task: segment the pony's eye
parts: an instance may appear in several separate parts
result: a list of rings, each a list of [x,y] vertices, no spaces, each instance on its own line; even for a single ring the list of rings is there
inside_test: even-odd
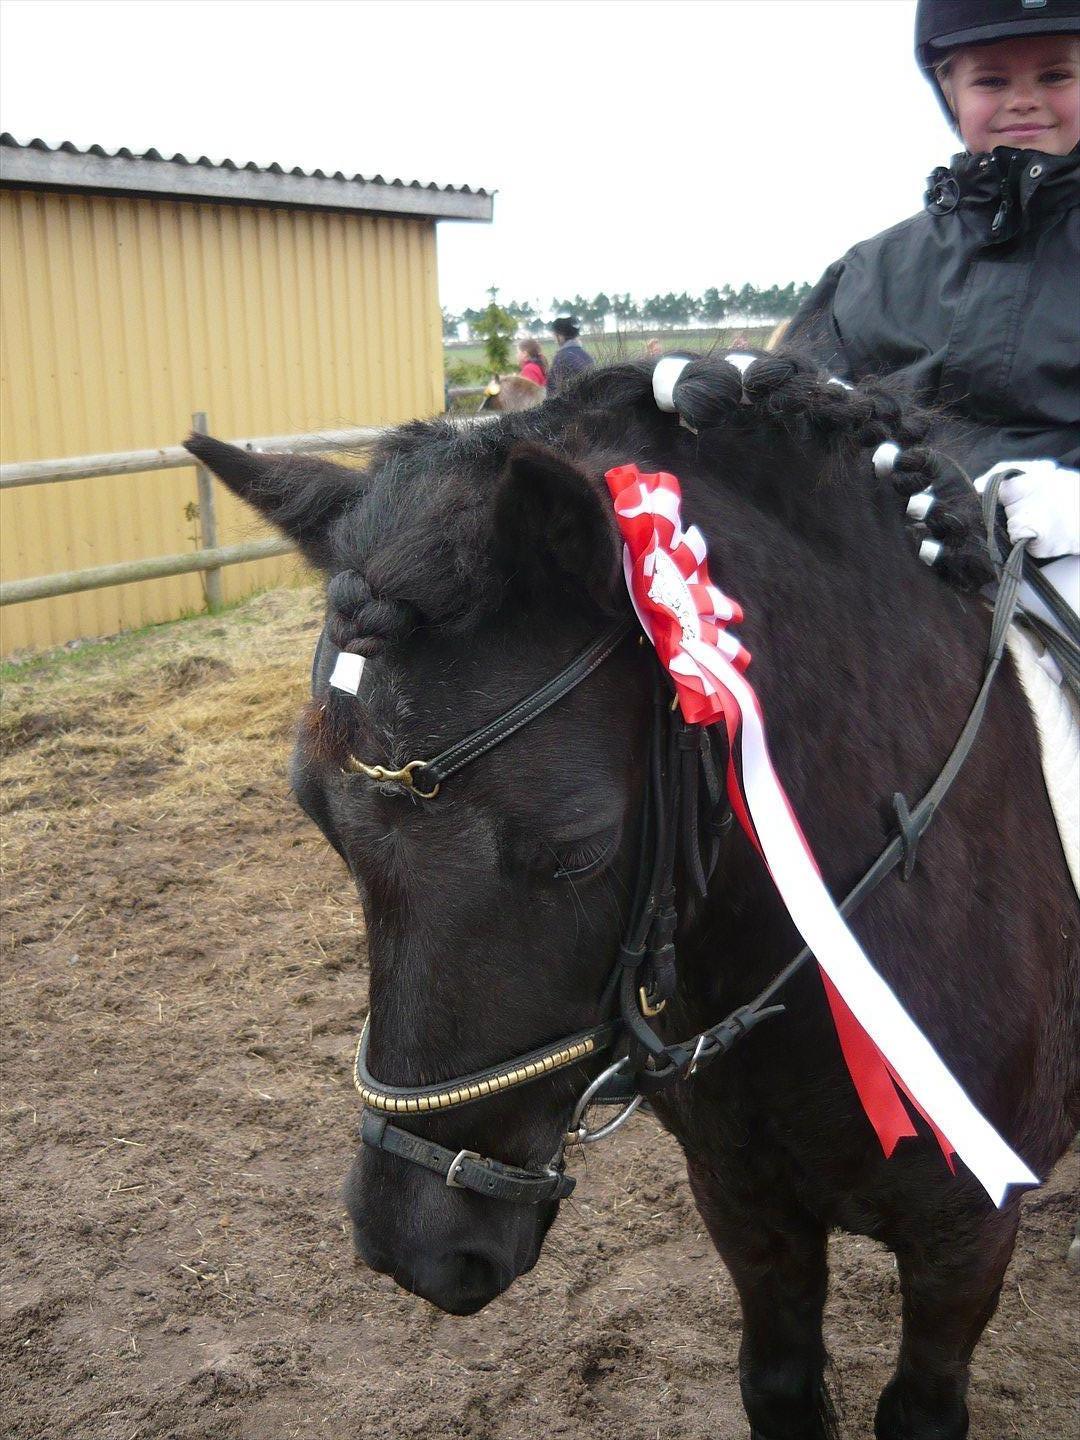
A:
[[[556,866],[553,872],[553,878],[559,880],[574,880],[581,879],[598,870],[611,855],[615,846],[616,836],[610,832],[569,847],[554,847]]]

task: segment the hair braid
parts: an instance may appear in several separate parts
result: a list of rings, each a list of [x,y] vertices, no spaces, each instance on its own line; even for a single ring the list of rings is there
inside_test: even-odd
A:
[[[330,640],[340,649],[369,656],[384,648],[386,643],[404,639],[416,628],[418,617],[414,609],[404,601],[383,599],[374,595],[365,577],[356,571],[346,570],[333,576],[326,587],[329,610],[327,625]]]

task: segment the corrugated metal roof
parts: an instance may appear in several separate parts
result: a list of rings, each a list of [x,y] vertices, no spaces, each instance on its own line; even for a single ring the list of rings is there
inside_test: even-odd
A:
[[[370,177],[296,167],[288,171],[276,163],[267,166],[199,156],[195,161],[180,153],[167,157],[154,148],[137,155],[125,146],[111,152],[96,144],[84,149],[67,140],[54,147],[38,137],[23,143],[7,132],[0,134],[0,184],[31,185],[62,189],[95,190],[250,203],[277,204],[439,218],[489,221],[492,217],[493,193],[482,189]]]

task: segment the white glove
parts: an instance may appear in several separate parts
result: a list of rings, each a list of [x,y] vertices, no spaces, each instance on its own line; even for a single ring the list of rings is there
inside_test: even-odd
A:
[[[1008,533],[1013,544],[1026,539],[1028,552],[1038,558],[1080,554],[1080,471],[1061,466],[1049,459],[1013,460],[999,462],[973,482],[980,495],[996,476],[1005,474],[998,497],[1005,508]]]

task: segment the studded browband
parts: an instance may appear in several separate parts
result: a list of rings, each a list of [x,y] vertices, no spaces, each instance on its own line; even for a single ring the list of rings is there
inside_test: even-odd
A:
[[[620,1028],[620,1022],[612,1020],[484,1070],[457,1077],[445,1084],[420,1087],[396,1087],[377,1081],[367,1068],[368,1026],[365,1022],[357,1047],[354,1065],[354,1083],[363,1103],[370,1109],[388,1114],[437,1112],[459,1107],[538,1079],[611,1048]]]

